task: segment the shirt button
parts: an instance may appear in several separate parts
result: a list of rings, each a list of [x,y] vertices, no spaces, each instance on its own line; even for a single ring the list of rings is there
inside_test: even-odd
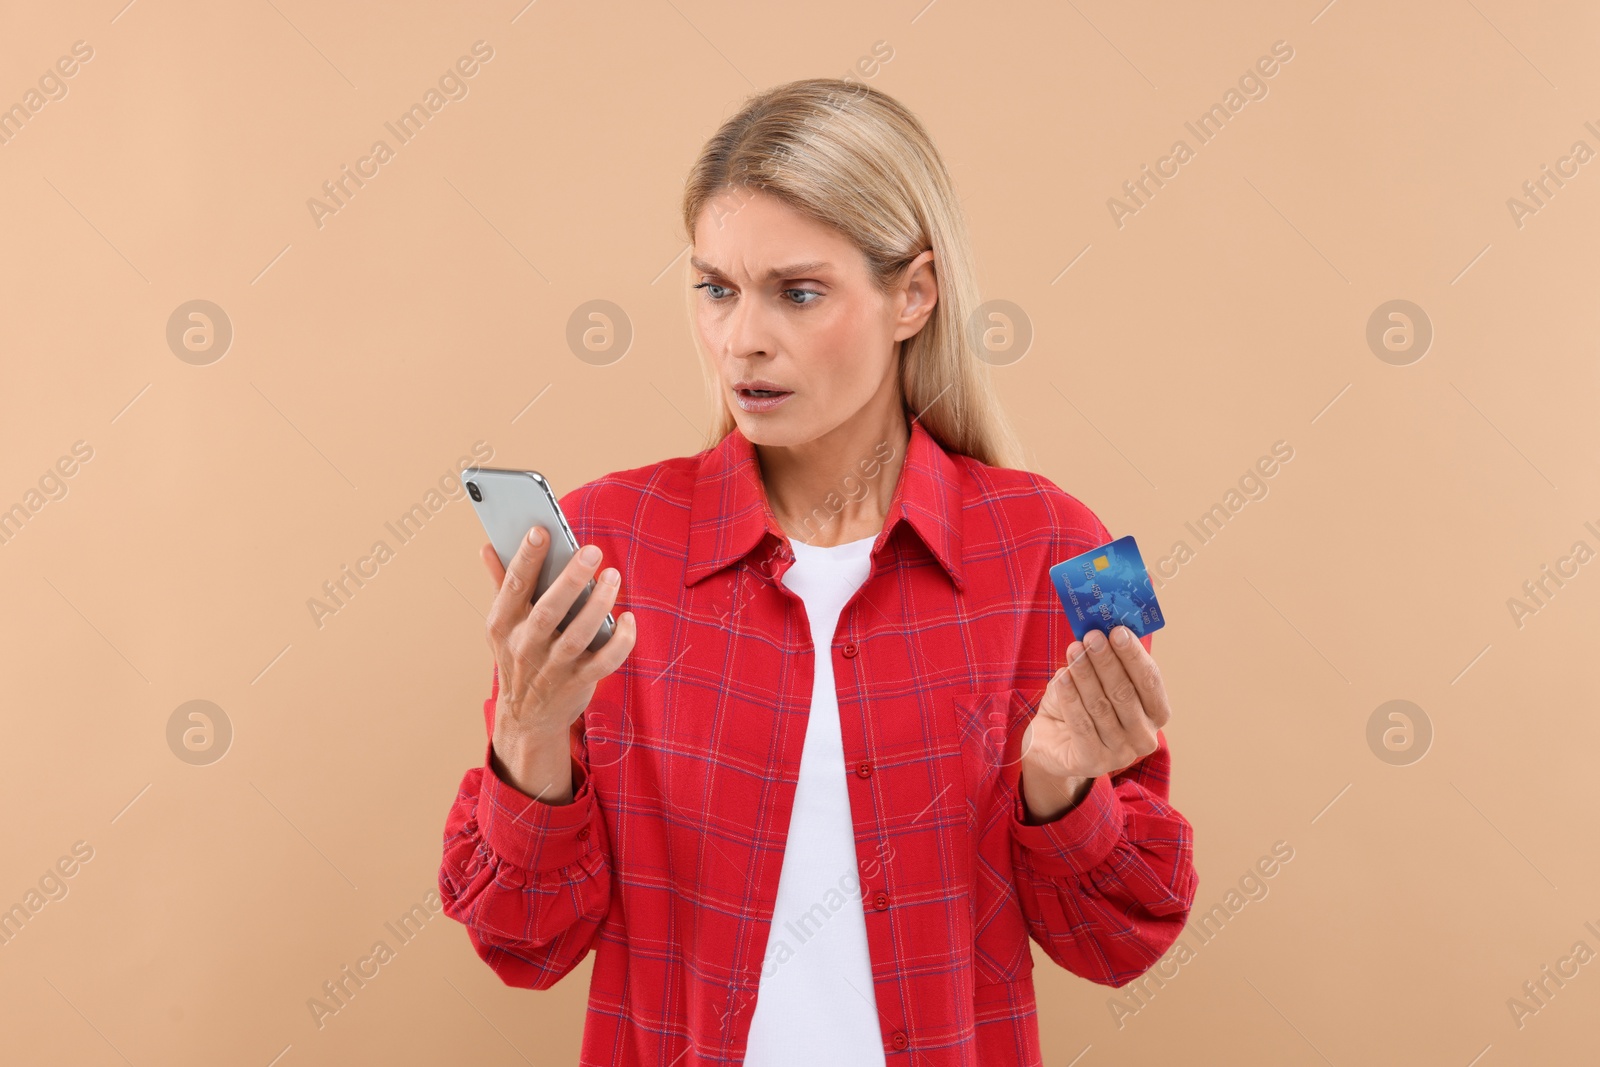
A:
[[[896,1050],[903,1050],[908,1047],[909,1042],[907,1036],[901,1032],[896,1032],[892,1035],[891,1042]]]
[[[873,897],[873,905],[878,910],[884,910],[888,908],[889,904],[889,900],[886,893],[880,891]]]
[[[852,642],[847,642],[841,649],[843,656],[847,658],[854,658],[857,654],[857,646]]]
[[[865,779],[870,777],[872,773],[872,764],[867,761],[861,761],[856,768],[856,772],[858,776]]]
[[[581,840],[586,840],[590,835],[590,827],[584,826],[577,831],[577,838]]]

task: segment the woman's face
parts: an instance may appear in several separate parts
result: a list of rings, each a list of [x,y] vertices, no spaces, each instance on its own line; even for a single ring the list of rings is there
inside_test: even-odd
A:
[[[899,288],[885,296],[871,281],[864,255],[841,234],[764,193],[727,189],[706,203],[696,222],[691,266],[695,272],[695,318],[702,344],[715,365],[720,393],[742,433],[755,444],[794,445],[812,441],[850,420],[871,403],[898,416],[897,342],[916,333],[931,313],[937,295],[929,251],[912,263]],[[740,387],[743,382],[762,382],[781,392],[781,399],[763,400]]]

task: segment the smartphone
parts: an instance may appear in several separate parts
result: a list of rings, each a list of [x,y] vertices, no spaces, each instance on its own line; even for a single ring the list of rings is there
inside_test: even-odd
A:
[[[531,600],[537,602],[580,548],[545,477],[534,471],[468,467],[460,475],[477,515],[503,566],[507,568],[533,526],[543,526],[549,538],[549,546]],[[588,648],[592,652],[602,647],[612,636],[616,623],[609,611]],[[596,581],[591,578],[557,628],[563,631],[587,601]]]

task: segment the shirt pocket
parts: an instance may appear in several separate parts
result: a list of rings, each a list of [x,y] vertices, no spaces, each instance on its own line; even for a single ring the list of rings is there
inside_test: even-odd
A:
[[[1029,709],[1019,689],[956,692],[949,697],[959,742],[969,809],[969,823],[976,833],[982,830],[990,810],[997,802],[1008,801],[1013,796],[1020,775],[1021,741],[1029,720]]]

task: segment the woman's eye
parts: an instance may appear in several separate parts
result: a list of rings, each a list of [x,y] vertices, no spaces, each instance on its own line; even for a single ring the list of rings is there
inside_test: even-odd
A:
[[[798,288],[790,288],[782,291],[788,302],[795,306],[806,306],[814,302],[813,298],[822,296],[820,292],[813,290]],[[721,302],[730,290],[726,287],[710,282],[695,283],[691,288],[706,290],[706,297],[714,302]],[[801,298],[794,298],[796,293]]]

